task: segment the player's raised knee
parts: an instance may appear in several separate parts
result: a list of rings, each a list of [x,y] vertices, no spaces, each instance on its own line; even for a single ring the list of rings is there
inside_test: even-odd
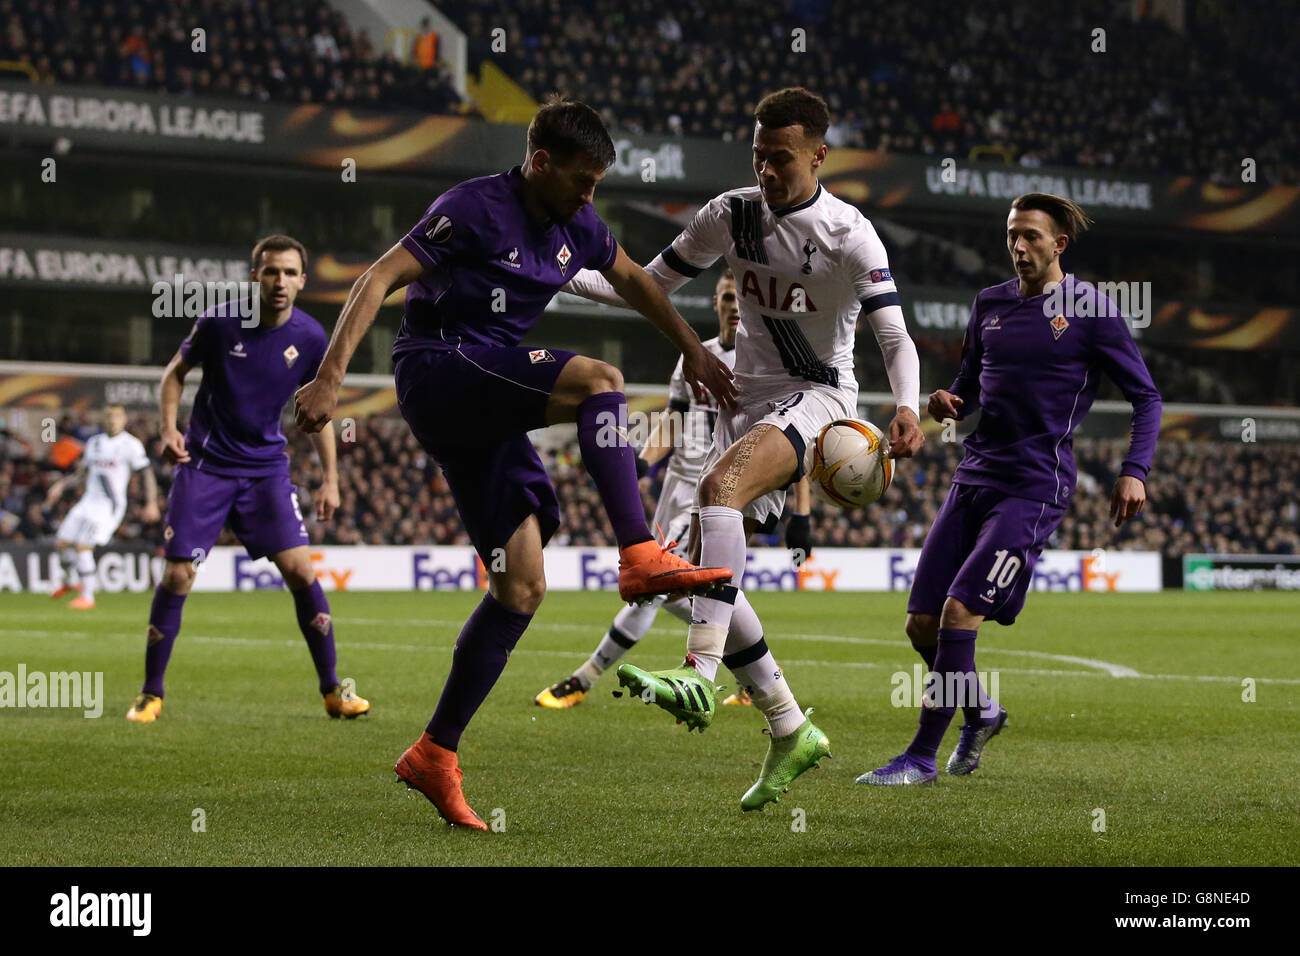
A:
[[[597,360],[591,360],[592,367],[586,376],[589,396],[611,392],[622,392],[624,388],[624,379],[620,370],[613,366]]]
[[[697,501],[700,506],[730,505],[730,499],[725,490],[726,484],[726,468],[715,468],[702,477],[697,487]]]

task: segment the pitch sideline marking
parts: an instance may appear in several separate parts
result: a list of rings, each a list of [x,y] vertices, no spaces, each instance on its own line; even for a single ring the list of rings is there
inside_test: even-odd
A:
[[[1223,675],[1145,674],[1128,667],[1093,659],[1024,650],[981,648],[984,652],[1036,657],[1091,666],[1095,670],[1085,671],[1022,668],[998,670],[1006,673],[1042,676],[1087,677],[1109,676],[1129,679],[1240,683],[1244,678]],[[900,642],[881,639],[859,638],[831,635],[810,635],[773,632],[774,636],[786,639],[872,645],[903,649]],[[302,642],[298,639],[241,638],[199,635],[186,635],[186,640],[207,643],[276,645],[296,648]],[[380,643],[349,641],[349,646],[364,649],[417,652],[452,651],[452,646]],[[389,619],[347,618],[341,622],[355,624],[416,624],[430,626],[462,627],[464,622],[435,619]],[[785,664],[800,666],[830,666],[869,669],[886,668],[886,664],[855,661],[827,661],[812,659],[786,659]],[[57,636],[85,639],[106,636],[101,633],[63,631],[50,629],[32,630],[6,629],[0,633],[34,637]],[[517,648],[511,653],[574,658],[579,652],[526,648]],[[542,623],[529,626],[536,629],[555,631],[592,630],[584,625]],[[1256,683],[1293,686],[1300,685],[1300,679],[1257,677]],[[242,618],[217,617],[210,620],[226,623],[244,623]],[[679,629],[651,628],[651,633],[680,634]],[[134,635],[109,635],[123,637]]]

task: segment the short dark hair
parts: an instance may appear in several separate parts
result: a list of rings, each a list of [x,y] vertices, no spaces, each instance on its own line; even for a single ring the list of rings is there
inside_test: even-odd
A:
[[[802,87],[784,88],[764,96],[755,110],[755,117],[764,127],[775,128],[799,125],[803,128],[805,136],[819,140],[824,139],[830,120],[829,112],[826,102],[819,96]]]
[[[612,139],[602,119],[594,109],[581,102],[551,93],[530,122],[527,133],[527,147],[530,154],[539,149],[546,149],[557,164],[566,164],[578,156],[590,157],[606,168],[614,163],[616,154]]]
[[[307,262],[308,258],[305,246],[299,241],[287,235],[281,234],[272,234],[259,240],[253,248],[251,259],[252,267],[255,272],[260,267],[262,254],[268,251],[281,251],[296,250],[300,256],[303,272],[306,273]]]
[[[1094,222],[1075,201],[1067,198],[1045,193],[1028,193],[1015,198],[1011,204],[1011,209],[1021,211],[1039,210],[1048,214],[1055,224],[1072,242]]]
[[[718,281],[727,280],[735,281],[734,271],[728,266],[723,269],[719,277]]]

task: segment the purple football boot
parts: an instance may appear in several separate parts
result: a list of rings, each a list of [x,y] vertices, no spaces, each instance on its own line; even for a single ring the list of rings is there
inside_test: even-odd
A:
[[[855,783],[882,786],[899,786],[935,783],[937,776],[937,770],[932,762],[927,766],[917,758],[905,753],[895,758],[885,766],[863,774],[856,779]]]
[[[982,752],[988,741],[998,734],[1007,722],[1007,711],[1000,706],[997,715],[989,721],[976,724],[963,724],[960,731],[960,739],[946,765],[946,773],[953,775],[968,775],[974,772],[979,765]]]

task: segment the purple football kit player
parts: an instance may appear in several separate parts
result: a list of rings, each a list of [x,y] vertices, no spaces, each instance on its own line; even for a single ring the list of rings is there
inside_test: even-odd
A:
[[[441,195],[412,229],[356,282],[315,380],[297,394],[297,422],[308,432],[329,421],[347,364],[387,295],[407,286],[404,318],[393,350],[398,404],[415,437],[442,468],[467,533],[487,569],[488,591],[457,638],[450,672],[427,730],[396,762],[397,777],[425,795],[449,824],[488,829],[464,799],[457,750],[465,728],[495,683],[545,594],[542,549],[560,523],[558,500],[527,432],[553,423],[576,422],[583,460],[604,505],[620,550],[619,594],[630,602],[663,593],[689,592],[731,578],[730,568],[700,569],[657,544],[649,531],[637,483],[635,451],[616,425],[627,420],[622,375],[607,364],[566,351],[521,344],[557,291],[583,267],[600,271],[682,351],[685,380],[699,395],[704,387],[728,407],[736,395],[729,370],[707,350],[654,282],[626,256],[591,206],[595,188],[615,158],[612,140],[596,112],[581,103],[554,100],[541,108],[528,128],[526,162],[504,173],[465,181]]]
[[[176,465],[166,513],[164,576],[155,593],[149,621],[145,683],[126,717],[135,722],[153,722],[161,712],[164,674],[180,628],[182,609],[199,565],[209,555],[227,521],[251,558],[271,557],[293,596],[299,627],[308,644],[327,714],[355,718],[369,709],[369,703],[338,682],[331,610],[311,564],[308,538],[292,482],[280,420],[285,405],[297,388],[314,377],[326,349],[326,336],[318,322],[293,304],[305,281],[305,248],[291,237],[275,235],[259,241],[253,252],[253,279],[259,286],[259,322],[248,327],[235,302],[219,305],[200,317],[165,371],[160,396],[164,456]],[[329,520],[339,501],[333,428],[312,436],[326,478],[317,502],[317,519]],[[203,374],[185,436],[175,426],[183,379],[194,366],[202,366]]]
[[[935,420],[961,419],[977,407],[983,411],[922,549],[909,598],[906,632],[932,673],[915,738],[906,751],[885,766],[858,777],[857,783],[881,785],[925,784],[937,779],[935,755],[958,705],[966,720],[945,772],[963,776],[977,769],[984,745],[1006,725],[1006,710],[988,698],[975,673],[974,654],[978,627],[986,618],[1010,626],[1022,610],[1036,561],[1067,510],[1077,475],[1071,436],[1094,402],[1103,374],[1113,380],[1133,407],[1131,441],[1112,494],[1110,513],[1117,527],[1140,512],[1161,418],[1161,399],[1119,308],[1093,286],[1063,272],[1058,258],[1091,222],[1075,202],[1046,194],[1026,194],[1013,201],[1005,237],[1018,277],[977,294],[965,336],[960,369],[951,388],[932,393],[928,408]]]

